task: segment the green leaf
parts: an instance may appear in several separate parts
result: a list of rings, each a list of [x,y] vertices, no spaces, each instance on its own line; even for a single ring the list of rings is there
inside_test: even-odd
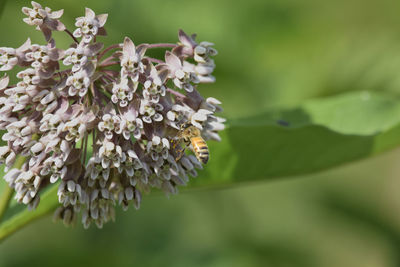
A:
[[[43,194],[42,199],[39,205],[35,211],[30,211],[26,208],[13,216],[0,225],[0,241],[2,241],[7,237],[24,226],[33,221],[46,215],[55,210],[57,206],[58,202],[57,195],[57,186],[53,186]]]
[[[230,185],[240,182],[247,182],[289,176],[300,175],[325,170],[336,166],[372,156],[383,151],[393,148],[400,144],[400,99],[391,95],[381,93],[359,92],[354,92],[337,96],[309,101],[296,109],[263,113],[251,117],[229,120],[227,129],[222,132],[222,142],[209,142],[211,156],[208,164],[199,172],[199,177],[191,181],[190,187]],[[12,216],[0,226],[0,241],[5,230],[15,230],[29,222],[51,212],[58,206],[57,195],[57,186],[54,186],[42,195],[41,202],[37,210],[15,212],[19,205],[12,208],[10,212]]]
[[[6,185],[6,183],[4,179],[0,179],[0,193],[1,195]],[[0,177],[3,177],[4,173],[3,170],[0,175]]]
[[[7,0],[3,0],[1,1],[0,2],[0,18],[2,14],[6,4]]]
[[[325,170],[342,164],[369,157],[396,146],[400,144],[400,98],[389,95],[365,92],[356,92],[327,98],[309,101],[300,107],[293,110],[266,113],[247,118],[238,119],[229,121],[229,126],[222,134],[222,142],[217,144],[210,142],[210,163],[194,182],[192,186],[203,185],[225,185],[234,183],[305,174]]]

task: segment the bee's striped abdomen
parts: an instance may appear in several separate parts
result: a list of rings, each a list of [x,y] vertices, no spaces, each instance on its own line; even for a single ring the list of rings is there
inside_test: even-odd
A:
[[[195,154],[197,158],[202,164],[206,164],[208,162],[209,158],[209,151],[208,147],[206,143],[202,137],[192,137],[191,139],[191,143],[193,147],[194,151]]]

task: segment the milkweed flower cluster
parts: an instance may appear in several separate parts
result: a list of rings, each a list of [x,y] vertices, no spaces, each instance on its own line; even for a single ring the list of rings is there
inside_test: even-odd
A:
[[[220,140],[219,131],[224,129],[224,119],[216,116],[221,110],[219,101],[214,98],[203,98],[197,89],[200,83],[214,82],[213,72],[215,65],[212,57],[218,53],[209,42],[196,42],[194,37],[179,31],[177,44],[136,44],[126,36],[122,43],[104,48],[102,43],[97,42],[98,36],[106,35],[105,26],[107,14],[96,15],[91,9],[86,8],[85,16],[77,18],[74,31],[69,31],[60,20],[64,10],[54,11],[32,1],[32,8],[23,7],[24,22],[43,32],[47,44],[31,44],[30,38],[19,48],[0,47],[0,71],[8,71],[16,67],[22,68],[16,76],[18,83],[11,85],[7,74],[0,79],[0,129],[4,131],[2,138],[8,145],[0,147],[0,162],[5,165],[5,180],[15,191],[15,199],[33,209],[39,205],[41,192],[49,185],[57,183],[59,206],[54,217],[61,219],[67,224],[74,222],[81,211],[83,224],[86,228],[93,222],[100,227],[115,216],[114,206],[121,205],[125,210],[131,203],[138,209],[143,195],[155,187],[169,194],[178,193],[178,186],[186,185],[190,176],[195,177],[202,166],[193,154],[186,154],[177,161],[176,153],[170,144],[177,137],[182,125],[190,124],[200,129],[204,139]],[[72,37],[74,43],[67,49],[58,49],[52,35],[52,31],[64,31]],[[155,48],[166,50],[164,59],[158,59],[146,56],[146,50]],[[25,159],[23,165],[15,167],[14,163],[19,156]]]

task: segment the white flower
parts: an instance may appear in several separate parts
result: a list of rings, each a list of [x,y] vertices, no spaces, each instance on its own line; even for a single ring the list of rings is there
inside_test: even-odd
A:
[[[158,160],[160,156],[164,159],[167,159],[169,154],[168,151],[170,147],[170,143],[167,138],[162,138],[159,136],[153,136],[152,140],[147,143],[146,151],[147,150],[153,160],[156,161]]]
[[[18,59],[16,55],[16,51],[14,48],[4,47],[0,47],[0,71],[7,71],[12,69],[18,63]]]
[[[182,63],[180,59],[175,55],[169,52],[166,52],[165,59],[166,63],[167,63],[170,70],[170,75],[174,83],[178,88],[186,90],[188,92],[192,92],[194,89],[192,83],[199,83],[199,80],[194,71],[194,65],[186,61]]]
[[[131,77],[134,82],[137,82],[139,78],[139,73],[144,73],[144,64],[142,63],[142,59],[146,50],[146,46],[142,46],[136,47],[131,39],[125,36],[123,47],[122,56],[120,57],[121,63],[121,77],[127,77],[125,76]]]
[[[111,114],[107,113],[102,116],[102,121],[99,122],[98,127],[100,131],[105,133],[105,137],[108,139],[112,139],[113,135],[113,131],[119,133],[120,133],[122,128],[121,125],[121,120],[119,116],[114,113]]]
[[[53,156],[48,158],[44,161],[44,165],[40,173],[41,175],[45,176],[50,175],[50,183],[54,183],[58,181],[59,179],[63,179],[65,176],[67,172],[67,168],[64,164],[62,157],[57,157]]]
[[[83,121],[81,117],[77,117],[72,120],[65,123],[63,129],[63,131],[67,132],[67,134],[65,138],[67,141],[73,141],[77,142],[81,140],[84,136],[86,132],[86,126]]]
[[[210,56],[214,56],[218,54],[217,50],[212,47],[214,44],[209,42],[203,41],[205,42],[202,42],[194,48],[194,60],[200,63],[205,63],[208,61]]]
[[[133,95],[137,88],[138,84],[139,83],[130,81],[126,78],[122,78],[120,82],[121,83],[115,83],[113,84],[112,93],[113,93],[111,97],[112,102],[116,104],[117,104],[118,102],[121,107],[126,107],[133,98]]]
[[[32,171],[29,170],[25,172],[21,172],[15,180],[15,188],[16,192],[15,199],[19,202],[21,202],[25,204],[29,204],[31,202],[35,199],[39,189],[39,187],[43,179],[39,176],[34,174]]]
[[[7,172],[8,169],[14,164],[16,157],[16,153],[8,146],[4,146],[0,147],[0,164],[5,164],[6,166],[5,171]]]
[[[136,154],[132,149],[129,149],[125,154],[127,155],[125,161],[122,163],[118,169],[121,174],[124,169],[126,173],[131,179],[130,180],[130,185],[135,186],[137,181],[133,179],[136,170],[141,169],[145,166],[144,165]]]
[[[190,121],[192,125],[200,129],[201,130],[203,129],[202,125],[207,119],[209,115],[213,114],[214,113],[210,111],[205,109],[200,109],[190,117]]]
[[[86,170],[85,177],[89,179],[88,183],[89,187],[94,187],[98,184],[101,188],[105,188],[109,178],[110,172],[110,168],[103,168],[101,164],[101,158],[97,156],[95,156],[90,158],[86,167]]]
[[[59,202],[65,207],[66,207],[70,205],[77,207],[78,206],[79,208],[80,204],[85,204],[85,193],[81,188],[79,184],[72,180],[67,180],[69,181],[62,181],[59,186],[58,189],[57,196],[58,194]]]
[[[194,67],[194,71],[200,83],[211,83],[215,82],[215,77],[211,75],[215,68],[214,60],[210,59],[207,62],[198,64]]]
[[[163,68],[159,71],[155,68],[153,64],[149,64],[148,66],[147,64],[147,72],[149,72],[149,74],[148,78],[144,83],[143,97],[147,100],[154,103],[158,103],[161,97],[165,96],[166,94],[166,87],[165,83],[167,79],[169,72],[168,68]]]
[[[69,86],[68,93],[70,96],[74,96],[78,94],[82,98],[87,92],[90,85],[90,79],[87,75],[85,71],[77,71],[79,72],[75,72],[72,76],[68,77],[67,82],[66,80],[66,85]]]
[[[29,103],[31,99],[27,93],[25,87],[21,87],[17,86],[18,87],[11,88],[4,90],[4,94],[8,95],[8,99],[5,101],[5,105],[11,107],[12,107],[12,112],[20,111],[24,109]]]
[[[17,83],[17,87],[25,88],[27,94],[32,97],[38,92],[38,88],[39,84],[41,84],[42,81],[40,76],[36,70],[31,68],[28,68],[27,70],[21,71],[17,73],[17,77],[22,80],[21,81]]]
[[[159,122],[163,121],[163,115],[159,112],[164,110],[164,106],[158,103],[154,103],[146,99],[142,99],[140,107],[139,112],[142,116],[142,118],[143,122],[148,123],[152,123],[152,121]]]
[[[106,189],[95,189],[90,191],[88,195],[88,203],[87,208],[83,211],[82,218],[82,222],[85,228],[88,228],[91,222],[94,221],[99,228],[102,228],[103,224],[108,221],[115,218],[115,211],[114,209],[115,201],[112,194]]]
[[[101,43],[97,43],[89,45],[88,45],[83,42],[80,42],[77,47],[72,47],[65,51],[66,56],[63,61],[63,64],[67,66],[72,64],[72,72],[76,72],[80,70],[84,65],[86,65],[89,60],[89,58],[94,56],[101,50],[103,46]]]
[[[54,30],[60,30],[60,31],[64,30],[64,25],[62,25],[59,21],[55,20],[59,18],[63,15],[63,10],[56,11],[52,12],[50,8],[46,7],[44,10],[41,5],[33,1],[31,3],[33,8],[31,8],[23,7],[22,10],[24,14],[28,15],[28,18],[24,18],[23,21],[29,25],[34,25],[39,27],[44,25],[42,24],[44,24],[48,27]]]
[[[138,112],[134,109],[133,105],[130,105],[126,111],[121,116],[121,132],[123,136],[126,140],[130,140],[131,138],[131,134],[133,134],[134,138],[139,139],[141,139],[140,138],[142,134],[142,129],[144,128],[142,120],[138,117]]]
[[[181,125],[187,121],[189,117],[190,117],[196,112],[188,106],[186,105],[182,105],[176,104],[172,106],[172,108],[167,113],[167,118],[170,122],[169,123],[172,127],[179,130],[181,129]]]
[[[28,125],[27,120],[26,118],[21,119],[23,120],[13,122],[6,127],[7,131],[2,137],[3,140],[11,142],[14,146],[23,146],[28,143],[31,139],[32,131],[32,127]]]
[[[125,162],[126,156],[124,152],[123,154],[121,147],[118,145],[116,145],[112,142],[104,140],[102,145],[100,146],[99,150],[99,154],[98,156],[101,160],[101,164],[104,169],[111,167],[115,167],[117,168],[120,166],[121,162]]]
[[[125,212],[128,208],[129,202],[133,201],[136,209],[139,209],[142,197],[140,191],[135,188],[136,187],[130,186],[126,186],[128,187],[122,188],[120,189],[118,195],[118,204],[122,206],[123,210],[125,210]]]
[[[66,207],[63,206],[59,207],[58,207],[55,212],[53,218],[54,221],[62,220],[65,226],[68,226],[74,224],[77,218],[79,210],[78,212],[75,207],[76,206],[70,206]]]
[[[75,24],[78,28],[73,32],[74,37],[78,38],[82,37],[82,41],[85,43],[91,42],[96,35],[105,35],[103,26],[105,25],[108,15],[106,14],[97,15],[89,8],[85,8],[85,16],[77,18]]]
[[[48,114],[44,115],[40,122],[41,122],[41,124],[39,130],[42,132],[49,132],[49,135],[56,137],[61,133],[64,126],[64,122],[62,120],[61,116],[57,114]]]

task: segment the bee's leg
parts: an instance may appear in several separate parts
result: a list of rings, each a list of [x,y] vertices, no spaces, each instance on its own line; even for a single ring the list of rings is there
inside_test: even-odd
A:
[[[177,158],[176,156],[175,161],[179,161],[182,157],[184,154],[185,148],[181,147],[183,148],[177,149],[176,148]]]
[[[182,156],[184,148],[183,147],[179,148],[178,147],[179,144],[180,146],[181,140],[180,138],[177,139],[172,139],[171,142],[172,151],[178,156],[175,159],[177,162]]]
[[[174,150],[175,150],[179,142],[176,140],[171,140],[172,148]]]

